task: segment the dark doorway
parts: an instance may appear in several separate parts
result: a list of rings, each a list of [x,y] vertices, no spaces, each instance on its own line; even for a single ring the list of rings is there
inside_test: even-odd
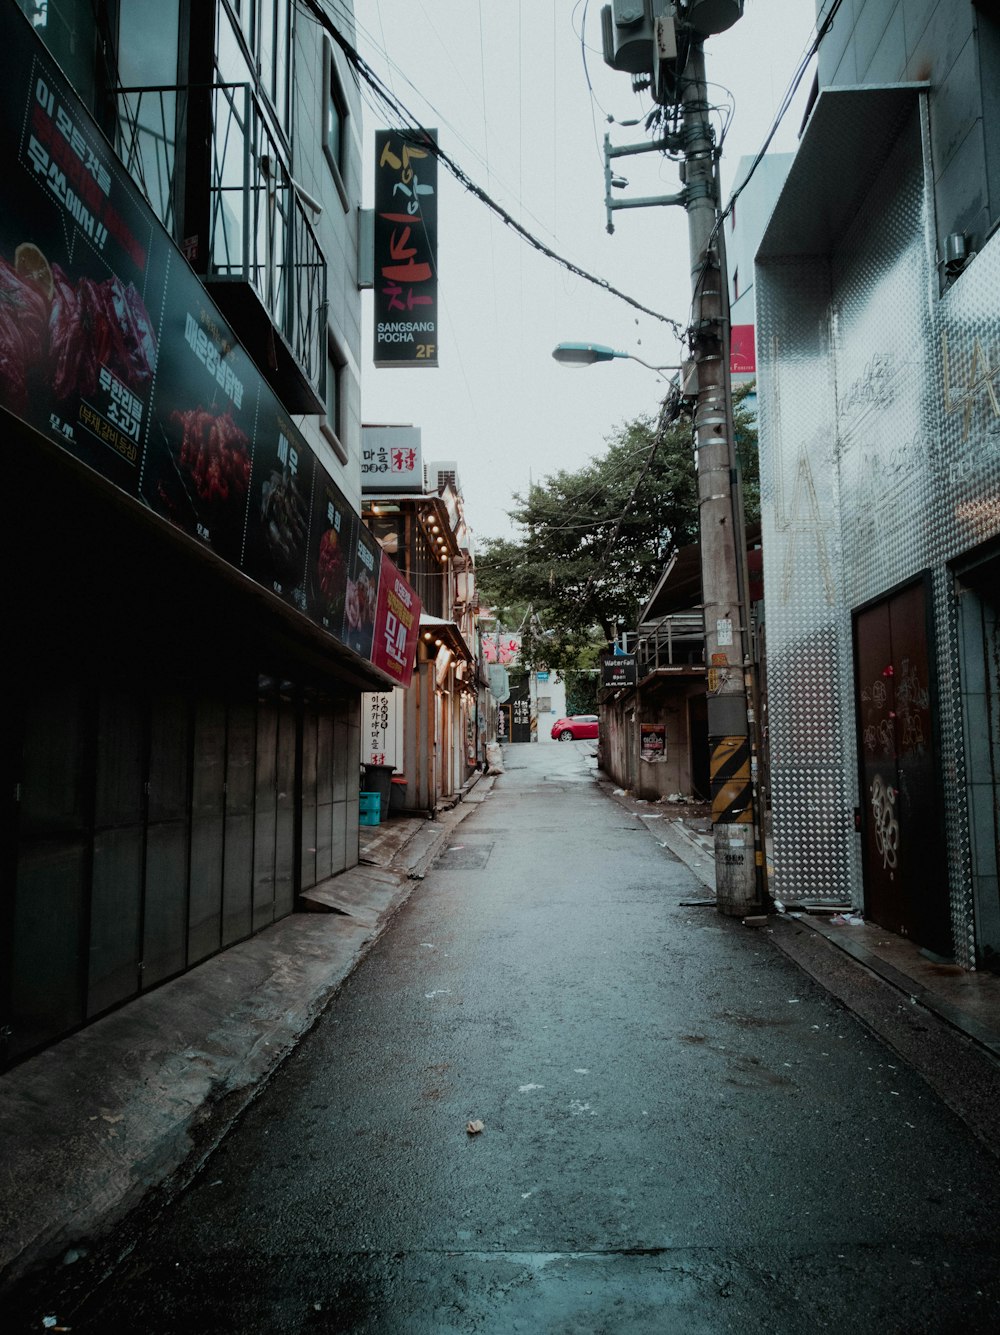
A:
[[[854,615],[855,684],[859,739],[863,856],[866,915],[877,923],[944,957],[952,952],[934,727],[932,680],[928,630],[926,581],[918,581]]]

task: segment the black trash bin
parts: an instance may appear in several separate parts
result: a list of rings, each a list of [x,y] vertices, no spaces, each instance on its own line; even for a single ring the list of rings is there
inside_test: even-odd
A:
[[[382,819],[386,819],[390,810],[391,780],[393,772],[393,765],[364,765],[364,786],[366,791],[379,793],[381,800],[380,804]]]

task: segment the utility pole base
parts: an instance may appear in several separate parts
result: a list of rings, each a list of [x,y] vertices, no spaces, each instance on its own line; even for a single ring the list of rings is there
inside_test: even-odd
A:
[[[713,831],[716,874],[716,902],[718,911],[727,916],[744,917],[760,907],[757,896],[756,881],[756,853],[753,823],[715,824]]]

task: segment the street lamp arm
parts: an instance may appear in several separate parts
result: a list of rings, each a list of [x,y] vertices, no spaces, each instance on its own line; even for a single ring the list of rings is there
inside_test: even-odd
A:
[[[655,366],[628,352],[616,350],[606,345],[588,343],[564,342],[557,345],[552,354],[553,358],[563,365],[571,367],[580,367],[592,365],[599,362],[615,359],[628,359],[633,360],[653,371],[677,371],[683,368],[675,365]]]

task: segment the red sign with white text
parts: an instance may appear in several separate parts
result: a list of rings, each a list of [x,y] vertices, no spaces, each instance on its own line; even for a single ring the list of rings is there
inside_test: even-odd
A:
[[[408,687],[411,680],[417,649],[421,604],[419,597],[399,572],[388,556],[382,553],[378,597],[375,614],[371,659],[372,663],[392,677],[400,687]]]
[[[756,369],[754,324],[732,326],[731,332],[730,369],[732,374],[756,374]]]

